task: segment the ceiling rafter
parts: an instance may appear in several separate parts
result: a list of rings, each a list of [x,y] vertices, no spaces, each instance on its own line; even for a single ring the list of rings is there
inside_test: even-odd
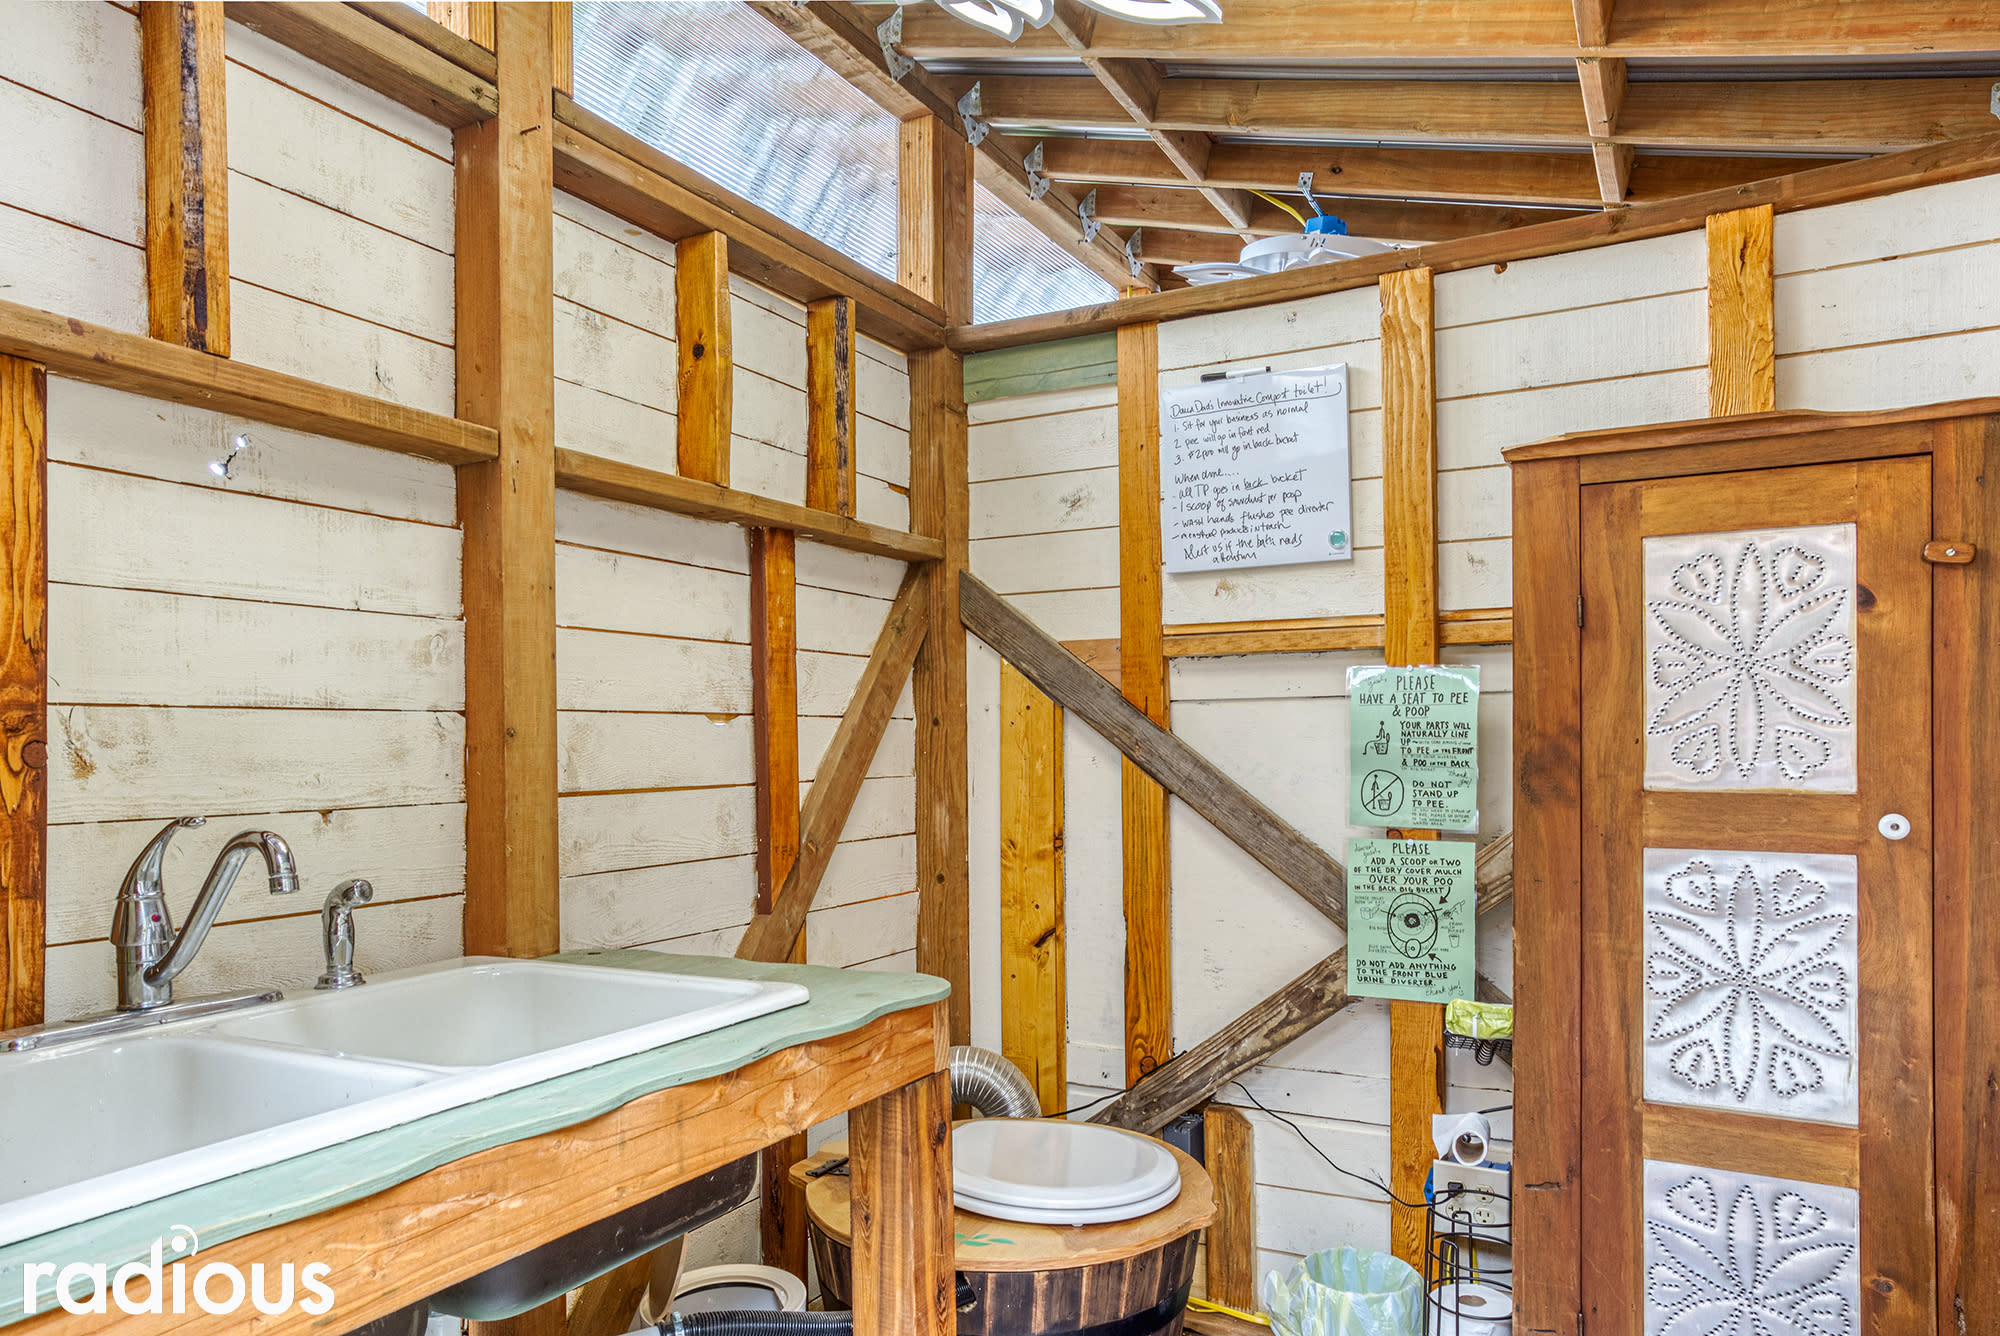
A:
[[[1051,26],[1097,80],[1187,181],[1196,186],[1217,214],[1247,240],[1251,198],[1247,191],[1215,188],[1205,183],[1205,174],[1214,139],[1205,132],[1162,130],[1153,125],[1163,75],[1157,63],[1147,60],[1105,59],[1091,53],[1091,38],[1099,15],[1070,0],[1056,0]]]
[[[1615,0],[1573,0],[1574,18],[1580,52],[1575,63],[1601,199],[1608,206],[1623,206],[1629,193],[1634,154],[1632,145],[1615,142],[1613,138],[1627,88],[1628,72],[1624,58],[1581,55],[1582,49],[1608,46]]]
[[[1382,79],[1216,79],[1181,77],[1163,81],[1153,122],[1159,128],[1275,138],[1590,148],[1593,136],[1577,113],[1577,92],[1565,82],[1452,82]],[[1889,152],[1991,131],[1991,77],[1717,82],[1629,82],[1611,141],[1639,149],[1688,147],[1730,151],[1865,154]],[[1129,129],[1125,111],[1091,79],[1045,76],[984,76],[980,81],[988,119],[997,127],[1023,133],[1052,126],[1083,131]]]
[[[1584,210],[1525,209],[1449,203],[1321,197],[1322,207],[1344,219],[1353,233],[1383,240],[1421,242],[1452,240],[1572,216]],[[1193,189],[1148,189],[1126,186],[1098,187],[1098,211],[1110,224],[1145,230],[1141,249],[1154,245],[1153,228],[1228,236],[1237,231],[1217,221]],[[1246,228],[1256,237],[1297,234],[1300,224],[1279,206],[1258,200]]]
[[[1337,6],[1290,0],[1227,0],[1225,24],[1163,27],[1104,18],[1093,33],[1092,50],[1101,57],[1229,63],[1355,61],[1572,60],[1579,54],[1666,59],[1982,54],[2000,50],[2000,0],[1900,0],[1893,4],[1858,4],[1850,0],[1786,0],[1784,4],[1718,3],[1708,0],[1619,0],[1615,29],[1600,43],[1580,42],[1575,11],[1560,0],[1344,0]],[[903,48],[920,61],[974,60],[1013,55],[1044,59],[1067,54],[1060,36],[1031,28],[1012,46],[927,5],[909,10]],[[886,5],[868,5],[871,16],[886,12]]]
[[[1590,156],[1579,153],[1217,143],[1211,154],[1206,177],[1215,186],[1291,194],[1300,172],[1314,172],[1317,188],[1336,195],[1396,199],[1419,199],[1591,209],[1602,201]],[[1636,156],[1627,202],[1651,202],[1760,180],[1824,164],[1832,159],[1647,155]],[[1183,181],[1178,169],[1150,144],[1128,140],[1051,139],[1044,141],[1044,170],[1055,179],[1085,185],[1177,186]]]
[[[886,67],[870,21],[845,6],[818,0],[802,5],[786,0],[751,0],[749,6],[900,120],[934,114],[958,133],[964,130],[955,105],[958,95],[918,67],[897,81]],[[1016,144],[1005,135],[989,134],[974,150],[975,173],[980,183],[1078,260],[1119,289],[1158,286],[1158,276],[1147,266],[1136,276],[1129,272],[1124,249],[1125,239],[1109,227],[1099,231],[1094,241],[1085,237],[1076,199],[1065,189],[1054,185],[1038,199],[1031,196],[1025,168]]]

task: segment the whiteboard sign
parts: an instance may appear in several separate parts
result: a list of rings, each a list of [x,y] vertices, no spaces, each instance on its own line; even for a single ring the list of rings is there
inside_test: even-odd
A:
[[[1352,542],[1346,364],[1311,369],[1273,372],[1209,382],[1162,392],[1162,540],[1166,570],[1179,572],[1352,559]]]

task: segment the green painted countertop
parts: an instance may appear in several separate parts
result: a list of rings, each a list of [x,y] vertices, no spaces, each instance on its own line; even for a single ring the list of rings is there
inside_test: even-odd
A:
[[[795,1044],[852,1031],[886,1014],[938,1001],[950,991],[946,981],[926,975],[849,970],[629,950],[567,953],[551,959],[594,965],[731,978],[788,980],[805,984],[812,995],[807,1003],[440,1113],[0,1248],[0,1327],[23,1319],[22,1273],[25,1263],[102,1262],[111,1268],[146,1257],[153,1243],[178,1225],[194,1229],[203,1248],[332,1209],[403,1182],[475,1152],[586,1121],[643,1095],[730,1071]],[[40,1312],[54,1307],[52,1280],[44,1279]],[[135,1091],[134,1117],[145,1116]]]

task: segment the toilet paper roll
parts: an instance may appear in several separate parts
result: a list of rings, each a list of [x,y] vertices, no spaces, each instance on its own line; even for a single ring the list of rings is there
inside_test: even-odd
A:
[[[1433,1139],[1439,1158],[1464,1165],[1481,1165],[1487,1162],[1491,1131],[1487,1118],[1478,1114],[1452,1115],[1433,1115]]]
[[[1512,1295],[1504,1289],[1477,1282],[1455,1282],[1437,1291],[1437,1300],[1443,1310],[1438,1330],[1455,1336],[1511,1336]]]

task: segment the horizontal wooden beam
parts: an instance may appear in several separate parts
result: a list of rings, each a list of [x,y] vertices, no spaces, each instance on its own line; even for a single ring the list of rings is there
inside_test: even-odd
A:
[[[758,527],[789,529],[804,538],[827,545],[914,562],[936,561],[942,557],[942,542],[763,496],[568,449],[556,450],[557,488],[709,520]]]
[[[1214,79],[1183,77],[1163,81],[1153,122],[1160,130],[1300,139],[1589,147],[1594,136],[1577,112],[1578,90],[1565,82],[1455,82],[1355,79]],[[1631,83],[1612,140],[1638,148],[1869,153],[1887,152],[1986,132],[1992,79],[1940,78]],[[1129,128],[1125,107],[1094,81],[1069,76],[988,76],[979,81],[991,123],[1013,132],[1051,127],[1083,131]]]
[[[1222,25],[1154,26],[1102,17],[1093,28],[1089,48],[1099,58],[1240,64],[1281,58],[1288,61],[1393,60],[1420,62],[1508,59],[1569,60],[1579,53],[1578,32],[1570,5],[1484,3],[1480,0],[1369,0],[1340,6],[1337,13],[1295,0],[1229,0]],[[1684,0],[1619,0],[1604,48],[1583,46],[1585,54],[1693,58],[1978,54],[2000,50],[2000,10],[1988,0],[1908,0],[1892,5],[1855,4],[1850,0],[1788,0],[1784,5],[1688,3]],[[1047,59],[1071,54],[1061,38],[1045,29],[1029,29],[1012,45],[930,7],[912,8],[905,20],[903,50],[920,60]]]
[[[1441,148],[1217,143],[1209,155],[1204,180],[1217,187],[1294,194],[1300,172],[1313,172],[1316,190],[1339,197],[1371,197],[1593,208],[1601,201],[1590,157],[1577,151],[1495,151]],[[1826,164],[1820,159],[1638,155],[1626,201],[1646,202],[1739,185]],[[1043,141],[1044,168],[1054,179],[1082,184],[1180,185],[1183,174],[1151,144],[1122,140],[1051,138]]]
[[[858,791],[926,636],[928,617],[924,572],[911,569],[887,615],[857,687],[818,766],[800,816],[797,854],[767,913],[755,914],[736,951],[737,958],[775,963],[789,958],[822,878],[832,858]]]
[[[54,375],[243,417],[270,424],[454,464],[471,463],[498,457],[497,433],[490,428],[331,387],[285,373],[219,358],[183,347],[0,300],[0,353],[42,364]]]
[[[1149,1132],[1216,1093],[1222,1086],[1246,1073],[1357,1000],[1346,991],[1346,951],[1343,947],[1195,1046],[1179,1054],[1092,1116],[1091,1121]],[[1512,836],[1507,833],[1488,843],[1480,852],[1475,867],[1478,915],[1483,915],[1510,901],[1513,895]],[[1497,1000],[1505,996],[1482,975],[1479,988],[1484,996]]]
[[[1198,624],[1171,626],[1166,629],[1166,652],[1169,659],[1265,653],[1308,653],[1383,647],[1385,622],[1381,614],[1329,618],[1293,619],[1227,624]],[[1439,617],[1439,643],[1443,645],[1488,645],[1512,642],[1511,611],[1502,608],[1446,612]]]
[[[344,4],[303,2],[295,0],[227,0],[225,16],[435,121],[454,128],[495,116],[498,104],[493,74],[475,74],[439,52],[437,43],[421,43],[390,27],[373,14]],[[412,18],[424,17],[411,9]]]
[[[1352,235],[1391,240],[1427,242],[1456,239],[1512,229],[1540,222],[1576,216],[1574,211],[1463,204],[1322,197],[1322,209],[1343,219]],[[1098,215],[1110,224],[1136,228],[1184,229],[1234,237],[1240,230],[1221,223],[1202,197],[1188,189],[1145,189],[1127,186],[1098,186]],[[1279,206],[1259,200],[1251,207],[1245,231],[1257,236],[1296,235],[1302,224]]]
[[[906,121],[932,114],[961,135],[963,123],[955,107],[960,93],[917,68],[898,80],[888,71],[872,24],[847,6],[819,0],[799,4],[790,0],[752,0],[750,7],[900,120]],[[989,135],[973,150],[976,180],[1079,261],[1116,286],[1155,285],[1150,271],[1135,279],[1128,271],[1123,251],[1124,238],[1106,228],[1094,240],[1086,239],[1077,211],[1078,199],[1062,187],[1053,187],[1038,198],[1031,195],[1020,153],[1004,136]]]
[[[804,304],[832,296],[848,296],[853,302],[859,330],[903,350],[940,346],[945,316],[940,307],[855,261],[824,242],[731,192],[558,93],[555,97],[556,186],[671,241],[710,231],[727,235],[731,271]]]
[[[1101,332],[1140,321],[1174,319],[1284,302],[1376,284],[1382,274],[1396,269],[1426,267],[1442,273],[1703,228],[1708,215],[1768,203],[1779,213],[1840,203],[2000,172],[2000,132],[1934,146],[1825,166],[1789,175],[1665,201],[1542,223],[1503,232],[1253,278],[1166,293],[1153,293],[1047,315],[972,325],[951,331],[950,346],[965,353]]]
[[[1345,924],[1345,874],[1336,860],[1171,732],[1152,721],[1098,674],[977,578],[967,573],[960,576],[960,607],[963,624],[1063,708],[1093,728],[1136,765],[1339,926]]]

